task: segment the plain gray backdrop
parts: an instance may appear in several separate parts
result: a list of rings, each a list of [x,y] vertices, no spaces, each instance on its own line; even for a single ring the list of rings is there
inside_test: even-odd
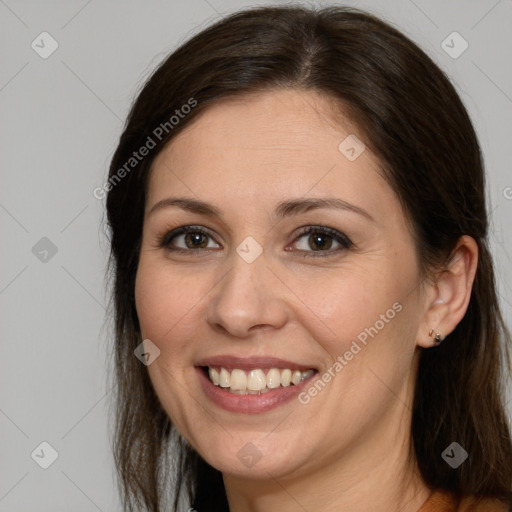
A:
[[[0,511],[21,512],[120,511],[109,444],[107,366],[108,331],[105,327],[107,296],[104,283],[108,249],[103,227],[104,202],[93,197],[93,190],[104,182],[108,166],[131,102],[145,79],[166,54],[194,33],[229,12],[249,6],[284,2],[251,2],[230,0],[142,1],[101,0],[45,1],[0,0],[0,103],[1,177],[0,200],[1,254],[0,279],[1,348],[0,373]],[[510,157],[512,126],[512,77],[510,56],[512,48],[512,0],[367,0],[340,3],[365,9],[384,17],[417,42],[451,77],[470,112],[481,140],[488,172],[489,208],[492,212],[492,247],[496,263],[501,301],[509,326],[511,317],[510,264],[512,196]],[[323,6],[337,2],[313,2]]]

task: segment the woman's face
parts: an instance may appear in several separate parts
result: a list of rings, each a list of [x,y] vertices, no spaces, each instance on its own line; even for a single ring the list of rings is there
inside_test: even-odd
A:
[[[141,251],[136,283],[136,304],[142,332],[161,352],[147,370],[162,405],[181,433],[210,464],[224,472],[242,477],[275,478],[304,474],[352,460],[370,464],[396,446],[406,446],[417,358],[416,339],[425,303],[413,240],[397,197],[379,173],[377,158],[354,137],[364,138],[349,121],[333,122],[332,105],[318,93],[288,90],[249,96],[212,106],[180,134],[155,159],[149,184]]]

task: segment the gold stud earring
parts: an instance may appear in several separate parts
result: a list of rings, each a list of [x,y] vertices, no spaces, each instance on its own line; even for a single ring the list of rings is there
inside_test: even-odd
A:
[[[439,345],[444,339],[444,338],[440,333],[436,332],[432,329],[430,329],[429,334],[429,336],[433,338],[436,345]]]

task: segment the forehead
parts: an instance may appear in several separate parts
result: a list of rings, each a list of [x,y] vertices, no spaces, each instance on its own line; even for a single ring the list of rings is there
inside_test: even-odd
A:
[[[271,91],[240,96],[219,102],[209,107],[170,143],[171,150],[184,145],[193,146],[199,151],[205,147],[212,149],[230,149],[232,153],[237,149],[241,152],[258,152],[261,157],[275,158],[276,151],[289,153],[292,158],[294,153],[300,158],[311,156],[318,158],[318,153],[327,151],[338,158],[338,144],[349,134],[359,132],[349,118],[341,113],[340,109],[332,99],[315,91],[291,90]],[[340,111],[336,117],[334,111]],[[359,138],[363,139],[363,135],[359,133]]]
[[[368,196],[366,203],[394,195],[381,175],[378,159],[364,145],[364,137],[353,122],[338,109],[330,98],[313,91],[282,90],[260,93],[220,102],[208,108],[175,137],[156,158],[153,164],[148,193],[148,203],[158,201],[169,191],[219,200],[245,199],[254,203],[263,197],[276,199],[285,195],[299,197],[306,195],[316,197],[335,192],[346,200],[353,200],[362,195]],[[346,153],[352,146],[355,151]]]

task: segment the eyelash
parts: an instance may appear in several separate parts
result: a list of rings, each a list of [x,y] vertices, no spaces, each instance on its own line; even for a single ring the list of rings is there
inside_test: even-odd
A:
[[[293,243],[297,243],[303,236],[314,234],[320,234],[327,235],[337,242],[341,247],[331,250],[321,251],[323,250],[315,251],[311,250],[307,251],[299,250],[298,252],[304,257],[326,257],[334,255],[344,250],[350,249],[353,245],[350,239],[342,233],[332,228],[325,226],[316,225],[318,226],[307,226],[301,229],[300,231],[293,241]]]
[[[297,251],[305,257],[324,257],[332,255],[344,250],[352,248],[353,244],[351,240],[344,234],[332,228],[325,226],[316,225],[318,226],[308,226],[302,229],[292,242],[297,243],[300,239],[306,235],[317,234],[322,234],[330,236],[335,241],[339,243],[341,247],[333,250],[317,251],[310,250],[310,251],[301,250]],[[174,238],[180,235],[192,233],[198,233],[209,237],[214,241],[213,233],[209,230],[200,226],[196,226],[191,225],[177,228],[165,234],[159,241],[159,246],[173,252],[192,253],[198,253],[207,250],[211,250],[211,248],[204,248],[188,249],[172,247],[171,243]]]

